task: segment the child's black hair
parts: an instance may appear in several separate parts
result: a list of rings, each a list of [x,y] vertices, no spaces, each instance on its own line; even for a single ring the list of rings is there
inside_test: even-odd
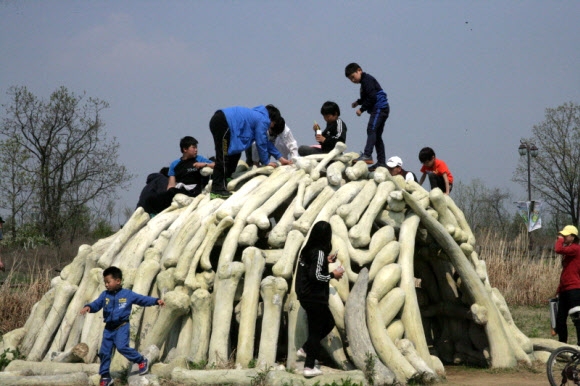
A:
[[[323,115],[331,114],[332,115],[336,115],[340,116],[340,109],[338,105],[334,102],[330,101],[326,101],[322,106],[320,112]]]
[[[353,62],[353,63],[348,64],[345,68],[345,75],[347,78],[354,73],[359,69],[361,69],[361,68],[358,64]]]
[[[280,117],[273,127],[271,129],[274,136],[277,136],[281,134],[285,128],[286,124],[285,123],[285,119],[282,117]]]
[[[275,135],[279,135],[284,130],[285,126],[285,121],[283,117],[282,117],[278,108],[271,104],[270,104],[265,107],[268,111],[269,117],[271,122],[274,122],[274,126],[272,128],[272,133]]]
[[[159,172],[161,174],[165,176],[166,177],[168,177],[168,173],[169,169],[168,167],[162,167]]]
[[[122,272],[118,267],[114,266],[110,266],[103,271],[103,277],[109,276],[109,275],[114,279],[118,279],[122,280],[123,277]]]
[[[305,245],[302,250],[303,251],[302,256],[307,251],[311,250],[316,249],[324,251],[325,255],[329,255],[331,251],[332,246],[331,242],[332,236],[332,229],[329,223],[325,221],[320,221],[315,224],[311,230],[310,235]]]
[[[180,141],[180,149],[182,152],[186,150],[191,146],[197,146],[198,144],[198,140],[191,136],[184,136]]]
[[[432,159],[435,157],[435,153],[433,149],[429,147],[425,147],[420,150],[418,158],[421,163],[424,163]]]

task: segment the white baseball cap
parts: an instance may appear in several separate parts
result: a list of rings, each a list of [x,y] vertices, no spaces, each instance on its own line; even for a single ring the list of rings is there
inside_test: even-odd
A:
[[[390,157],[387,161],[386,164],[389,168],[393,168],[398,166],[401,167],[402,167],[403,163],[400,157],[396,156],[392,156],[394,157]]]

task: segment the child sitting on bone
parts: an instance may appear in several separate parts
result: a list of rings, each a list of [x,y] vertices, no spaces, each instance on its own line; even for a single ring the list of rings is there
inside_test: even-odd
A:
[[[340,116],[340,108],[335,102],[327,101],[322,106],[320,112],[327,124],[325,130],[321,131],[317,123],[314,124],[313,129],[315,132],[315,138],[319,145],[320,146],[300,146],[297,153],[301,156],[316,154],[326,154],[333,150],[337,142],[346,143],[346,137],[347,129],[346,125],[339,116]]]

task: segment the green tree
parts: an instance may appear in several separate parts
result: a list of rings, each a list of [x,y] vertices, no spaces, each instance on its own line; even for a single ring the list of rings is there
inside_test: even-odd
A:
[[[124,166],[118,163],[119,145],[115,138],[108,140],[101,114],[109,106],[107,102],[94,98],[87,98],[83,95],[79,96],[62,87],[53,92],[48,100],[40,99],[25,88],[13,86],[7,91],[12,101],[5,106],[5,116],[0,127],[0,133],[5,139],[17,143],[16,149],[23,149],[30,157],[21,169],[34,179],[32,198],[38,206],[38,226],[42,233],[54,242],[59,243],[64,232],[73,228],[79,216],[84,216],[87,207],[99,200],[116,197],[117,190],[126,188],[133,177]],[[7,156],[16,156],[15,152]]]
[[[568,221],[578,226],[580,218],[580,105],[570,102],[554,108],[546,108],[545,121],[533,126],[532,132],[533,137],[525,140],[536,145],[538,149],[538,155],[531,162],[531,174],[532,198],[540,198],[552,209],[552,213],[560,214],[565,213],[568,217]],[[527,186],[527,161],[521,158],[514,174],[513,180],[523,186]]]
[[[453,191],[454,201],[462,210],[474,233],[480,233],[491,230],[504,234],[509,230],[513,212],[506,208],[506,203],[511,197],[510,192],[501,188],[493,187],[489,188],[479,179],[474,179],[469,184],[465,184],[460,181],[454,184]]]

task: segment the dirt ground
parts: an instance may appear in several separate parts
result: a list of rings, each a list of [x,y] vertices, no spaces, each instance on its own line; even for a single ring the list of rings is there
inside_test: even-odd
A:
[[[497,386],[501,385],[512,386],[544,386],[549,384],[545,370],[540,368],[535,372],[524,370],[494,373],[487,370],[471,369],[463,367],[458,367],[446,366],[447,381],[442,385],[451,386]]]

